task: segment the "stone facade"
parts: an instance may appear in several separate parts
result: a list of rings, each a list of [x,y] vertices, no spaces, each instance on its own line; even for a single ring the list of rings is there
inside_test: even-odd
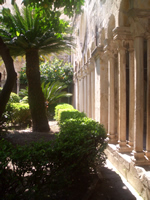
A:
[[[126,154],[130,155],[134,166],[150,166],[150,0],[86,0],[85,3],[82,14],[74,17],[73,23],[75,40],[77,46],[75,51],[73,51],[71,58],[75,70],[74,77],[74,107],[85,112],[87,116],[103,124],[108,134],[109,140],[109,144],[114,144],[118,153]],[[150,197],[145,198],[150,200]],[[148,191],[150,190],[149,186]]]

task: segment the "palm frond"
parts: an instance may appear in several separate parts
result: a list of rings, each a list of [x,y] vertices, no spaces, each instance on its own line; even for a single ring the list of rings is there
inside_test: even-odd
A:
[[[69,93],[68,93],[65,91],[63,90],[67,88],[67,86],[65,84],[58,81],[56,82],[49,83],[45,84],[44,81],[41,85],[44,96],[46,101],[48,101],[50,105],[51,104],[56,103],[56,101],[63,97],[69,97],[73,95]]]
[[[11,55],[15,56],[24,55],[28,49],[35,48],[39,50],[39,55],[44,54],[55,53],[66,50],[70,50],[70,46],[74,45],[73,44],[73,37],[68,35],[66,35],[70,32],[70,28],[66,26],[66,25],[65,21],[63,26],[63,21],[61,18],[60,23],[60,30],[59,29],[54,27],[54,23],[55,21],[51,12],[52,11],[49,11],[49,15],[44,13],[46,12],[41,12],[29,6],[25,7],[24,7],[21,11],[17,5],[14,5],[14,11],[15,12],[11,13],[10,9],[3,8],[2,13],[0,28],[0,35],[8,46],[10,50]],[[63,30],[66,34],[64,34],[60,32]],[[48,19],[45,17],[49,16],[50,18]],[[57,19],[57,23],[59,23],[59,19]],[[55,28],[57,31],[59,32],[55,32]],[[51,21],[48,20],[53,20]]]

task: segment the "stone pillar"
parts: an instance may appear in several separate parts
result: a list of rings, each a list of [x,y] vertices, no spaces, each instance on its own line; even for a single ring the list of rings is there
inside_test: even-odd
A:
[[[74,84],[73,97],[73,105],[75,109],[79,109],[77,108],[78,106],[77,107],[78,101],[78,79],[76,71],[74,74],[73,80]]]
[[[95,81],[94,83],[95,79],[95,71],[93,71],[95,70],[91,71],[91,112],[92,110],[91,115],[92,119],[95,119]]]
[[[144,75],[143,56],[143,50],[144,52],[143,45],[143,37],[137,36],[134,40],[134,79],[135,83],[134,88],[135,93],[134,94],[135,98],[134,96],[135,107],[134,105],[135,124],[134,141],[134,153],[135,163],[139,164],[145,160],[144,158],[143,147],[143,137],[144,111]]]
[[[98,122],[100,122],[100,66],[101,68],[100,63],[100,59],[98,56],[95,60],[96,65],[95,70],[95,120]]]
[[[87,113],[87,78],[85,72],[84,73],[83,83],[84,81],[83,85],[84,83],[84,93],[83,96],[84,94],[83,103],[83,109],[84,113]]]
[[[76,98],[77,96],[76,105],[76,109],[79,110],[79,84],[80,80],[79,82],[79,77],[77,77],[77,94]]]
[[[88,68],[87,75],[87,115],[90,119],[91,117],[91,72]]]
[[[95,63],[93,58],[90,58],[88,62],[88,66],[90,71],[90,92],[91,90],[90,95],[90,102],[91,108],[90,106],[91,113],[90,115],[92,119],[95,119]]]
[[[120,44],[118,51],[118,81],[119,99],[119,109],[118,126],[119,136],[118,134],[119,144],[119,151],[121,152],[125,152],[127,151],[126,140],[126,51],[124,47]]]
[[[81,110],[79,111],[83,112],[84,110],[84,77],[82,75],[81,82],[81,95],[80,93],[81,97]]]
[[[79,88],[78,92],[78,96],[79,94],[78,98],[79,100],[78,105],[78,109],[80,112],[81,108],[80,110],[81,106],[81,94],[80,96],[81,90],[81,79],[79,77],[78,84],[78,90]]]
[[[82,106],[83,92],[82,79],[81,75],[82,77],[81,71],[79,71],[79,88],[78,86],[79,90],[78,94],[79,96],[78,95],[79,102],[78,107],[79,105],[79,111],[82,112]]]
[[[131,150],[133,150],[134,136],[134,50],[133,45],[130,41],[129,54],[129,141],[128,143]]]
[[[104,55],[104,53],[101,54],[100,63],[100,123],[103,124],[106,130],[107,132],[108,130],[108,65],[105,60]]]
[[[19,94],[20,88],[20,81],[18,77],[17,79],[17,94]]]
[[[109,54],[108,67],[108,129],[109,143],[116,144],[117,142],[115,132],[115,76],[114,61],[114,57],[112,53]]]
[[[147,127],[146,142],[146,155],[150,161],[150,35],[147,39]]]

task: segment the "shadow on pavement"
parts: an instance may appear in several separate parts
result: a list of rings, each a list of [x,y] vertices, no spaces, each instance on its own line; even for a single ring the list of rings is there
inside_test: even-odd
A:
[[[135,200],[137,199],[130,191],[127,187],[122,181],[121,177],[114,171],[113,170],[106,167],[101,167],[100,172],[100,178],[98,178],[97,183],[96,183],[94,188],[93,188],[91,193],[86,200]]]

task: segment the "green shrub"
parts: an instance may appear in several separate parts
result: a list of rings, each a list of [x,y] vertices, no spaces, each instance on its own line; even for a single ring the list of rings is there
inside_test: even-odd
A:
[[[25,103],[27,104],[19,103],[11,103],[6,106],[6,110],[4,114],[5,118],[7,119],[7,123],[18,124],[30,124],[31,118],[30,110],[29,108],[29,104]]]
[[[15,93],[11,92],[10,97],[8,103],[19,103],[20,99],[20,97]]]
[[[66,196],[65,189],[75,184],[79,184],[80,180],[82,181],[84,177],[87,177],[89,173],[95,169],[96,164],[103,164],[106,158],[104,152],[107,144],[105,140],[106,138],[106,133],[102,125],[88,118],[82,118],[76,119],[65,120],[65,122],[61,123],[60,129],[61,129],[60,133],[56,135],[56,139],[54,141],[46,142],[36,142],[22,146],[13,146],[8,142],[3,139],[0,142],[0,193],[2,199],[23,199],[27,200],[34,199],[48,199],[48,195],[51,200],[55,199],[66,199],[61,196],[64,190]]]
[[[51,142],[39,143],[34,143],[30,145],[22,146],[18,146],[14,147],[8,142],[4,140],[0,140],[0,194],[2,199],[22,199],[26,200],[37,199],[45,199],[48,192],[52,193],[51,190],[51,186],[53,178],[51,174],[56,174],[53,171],[53,155]],[[45,186],[46,188],[49,191],[45,191]]]
[[[16,93],[12,92],[11,91],[10,97],[8,103],[19,103],[20,102],[20,98]],[[1,93],[2,89],[0,86],[0,91]]]
[[[63,159],[64,165],[68,166],[66,169],[66,173],[75,174],[81,173],[82,174],[89,172],[90,169],[95,169],[96,164],[102,164],[105,160],[105,156],[104,151],[105,147],[106,149],[107,143],[105,140],[107,135],[103,125],[102,125],[95,121],[86,117],[85,118],[65,120],[64,122],[60,124],[60,130],[61,130],[57,137],[57,141],[56,145],[58,145],[58,150],[60,154],[59,156],[59,160]]]
[[[66,103],[61,103],[63,104],[58,104],[55,108],[55,114],[54,118],[55,120],[56,118],[57,122],[59,117],[58,116],[59,110],[63,110],[61,109],[66,110],[70,110],[75,108],[71,105]]]
[[[70,118],[74,119],[78,119],[81,118],[86,117],[86,114],[82,112],[79,112],[79,111],[75,109],[69,110],[60,109],[58,113],[58,121],[61,123],[68,119],[72,119]]]

